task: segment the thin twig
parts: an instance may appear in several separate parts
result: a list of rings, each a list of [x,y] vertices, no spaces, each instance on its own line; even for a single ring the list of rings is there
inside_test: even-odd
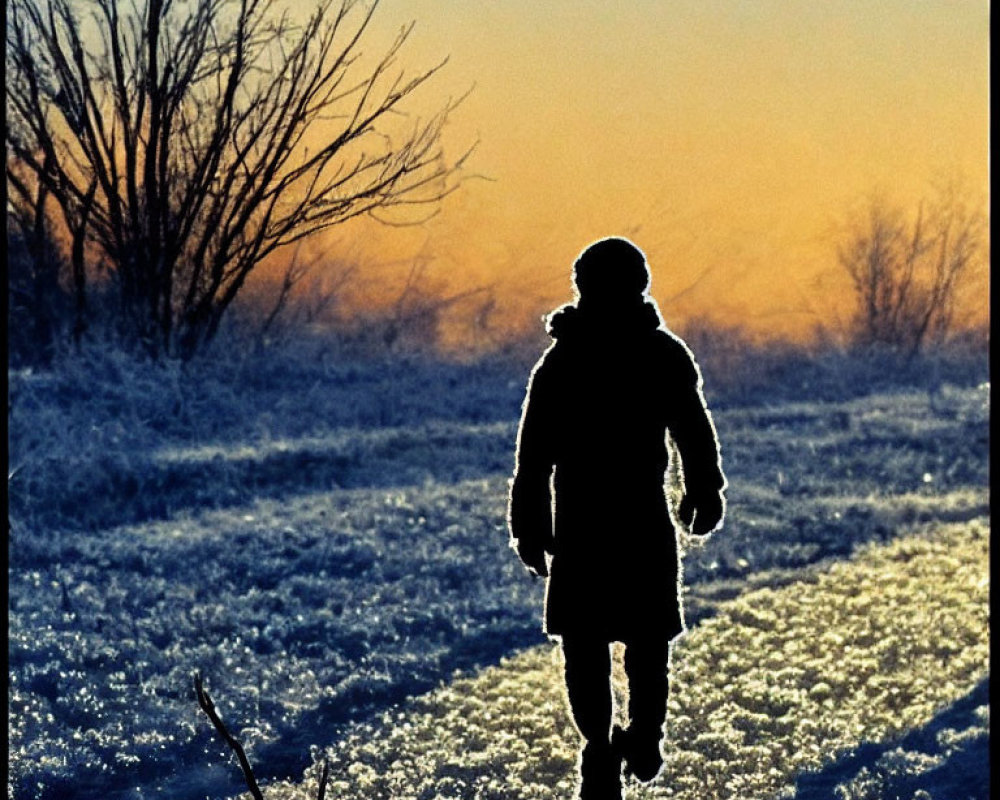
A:
[[[324,800],[329,773],[329,764],[328,760],[324,759],[323,766],[318,787],[317,800]]]
[[[194,685],[199,705],[209,718],[218,732],[237,756],[246,783],[255,800],[264,800],[262,793],[253,774],[252,768],[240,743],[234,738],[220,718],[211,699],[203,687],[200,673],[196,672],[194,678]]]

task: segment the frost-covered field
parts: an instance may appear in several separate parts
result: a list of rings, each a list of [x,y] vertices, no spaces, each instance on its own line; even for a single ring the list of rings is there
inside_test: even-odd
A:
[[[546,647],[538,630],[542,585],[523,572],[507,547],[503,513],[521,385],[506,375],[456,368],[375,373],[328,370],[280,389],[273,373],[257,373],[258,390],[206,392],[111,362],[104,380],[16,376],[12,379],[9,658],[10,797],[227,797],[242,789],[232,759],[196,706],[191,676],[198,669],[228,723],[246,745],[259,777],[300,779],[316,747],[355,748],[358,734],[411,697],[439,704],[458,673],[473,681],[506,658],[540,658]],[[728,403],[716,416],[731,487],[726,530],[686,555],[690,642],[732,638],[732,650],[747,647],[738,632],[753,622],[733,616],[743,598],[822,584],[837,562],[924,525],[928,542],[988,513],[988,389],[945,385],[933,391],[904,390],[823,402]],[[873,735],[900,735],[974,687],[987,672],[980,664],[943,694],[929,689],[898,700],[898,725],[813,738],[820,750],[783,767],[821,763]],[[571,778],[572,737],[532,741],[536,728],[499,704],[489,735],[526,738],[527,746],[557,754],[542,779],[552,790]],[[445,768],[437,782],[398,786],[389,795],[473,797],[474,770],[505,775],[507,766],[466,763],[465,784]],[[744,702],[745,727],[765,750],[781,733]],[[363,766],[343,763],[334,780],[344,796],[358,796]],[[986,602],[977,594],[951,613],[977,616]],[[921,614],[923,595],[903,592],[894,602]],[[822,633],[794,628],[782,632],[788,642]],[[843,691],[876,702],[867,683]],[[715,650],[698,669],[718,675]],[[804,672],[797,689],[812,692],[817,682]],[[875,605],[883,585],[876,580],[865,585]],[[725,762],[704,740],[703,758]],[[968,558],[985,568],[984,544]],[[875,757],[856,766],[877,775]],[[679,678],[699,686],[698,670]],[[760,690],[763,705],[781,695]],[[829,650],[816,638],[817,658]]]
[[[924,526],[888,544],[863,546],[850,560],[838,562],[799,584],[749,591],[721,605],[718,612],[679,640],[672,653],[673,678],[663,774],[648,788],[631,785],[627,798],[841,798],[853,800],[987,797],[988,683],[988,528],[981,522]],[[558,648],[547,643],[387,712],[376,722],[355,725],[327,752],[333,796],[347,800],[451,797],[552,799],[570,796],[577,741],[560,688],[562,663]],[[304,800],[315,797],[317,770],[305,782],[271,787],[271,800]],[[620,651],[614,664],[619,713],[627,702]],[[862,741],[869,750],[868,764],[854,762],[849,755]],[[964,707],[935,719],[935,712],[958,701]],[[947,626],[947,636],[928,636],[928,627]]]

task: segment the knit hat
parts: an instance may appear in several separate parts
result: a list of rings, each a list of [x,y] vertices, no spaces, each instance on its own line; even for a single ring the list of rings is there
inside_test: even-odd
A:
[[[639,299],[649,287],[650,275],[644,253],[627,239],[616,237],[602,239],[588,246],[575,261],[573,273],[574,281],[581,298],[591,297],[595,299]]]

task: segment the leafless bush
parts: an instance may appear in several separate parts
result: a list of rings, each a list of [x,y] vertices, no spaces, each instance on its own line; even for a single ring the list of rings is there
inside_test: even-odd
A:
[[[903,210],[880,197],[871,198],[864,210],[851,221],[838,247],[838,260],[853,282],[857,304],[852,330],[853,343],[866,348],[881,347],[900,352],[911,358],[927,346],[941,344],[953,330],[958,292],[986,257],[986,219],[980,209],[968,201],[960,189],[950,185],[940,189],[930,201],[921,202],[911,220]]]

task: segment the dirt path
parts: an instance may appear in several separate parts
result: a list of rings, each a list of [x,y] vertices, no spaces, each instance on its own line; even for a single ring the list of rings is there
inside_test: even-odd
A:
[[[628,786],[627,798],[738,798],[794,797],[796,781],[804,772],[823,768],[862,745],[886,743],[927,724],[942,710],[965,696],[988,675],[988,521],[928,526],[883,546],[869,546],[806,582],[750,592],[719,606],[716,614],[695,627],[674,649],[666,769],[652,787]],[[420,798],[567,798],[572,795],[576,737],[563,705],[557,649],[547,646],[528,650],[470,678],[459,679],[382,717],[377,724],[358,726],[329,754],[332,778],[327,796],[342,798]],[[989,727],[985,706],[973,709],[982,724],[976,731],[939,730],[936,740],[950,753]],[[942,757],[908,753],[896,748],[894,769],[915,774],[940,766]],[[302,785],[276,784],[266,791],[271,800],[315,797],[314,771]],[[841,792],[842,797],[875,797],[863,783],[874,772],[862,769],[859,778]]]

